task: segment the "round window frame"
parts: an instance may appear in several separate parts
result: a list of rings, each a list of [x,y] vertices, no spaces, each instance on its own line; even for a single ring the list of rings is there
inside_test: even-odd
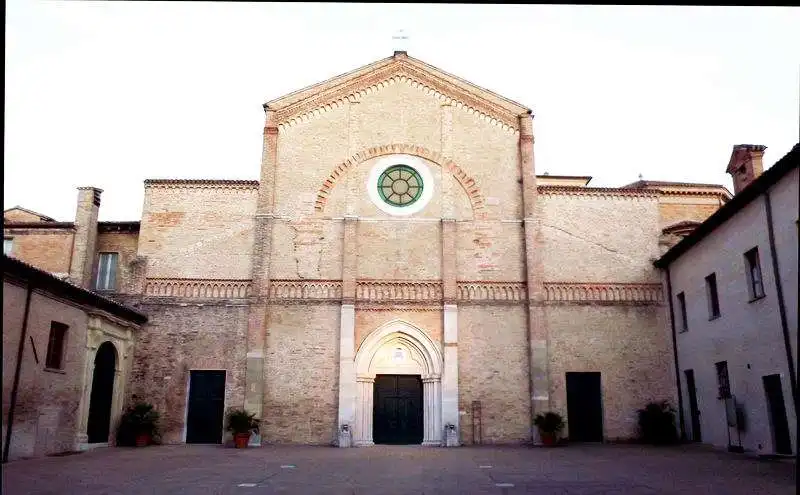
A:
[[[425,187],[424,181],[418,171],[414,168],[405,164],[397,164],[389,167],[382,172],[379,176],[376,185],[380,196],[382,200],[392,206],[403,208],[411,206],[419,200],[424,193]],[[408,183],[407,179],[393,179],[389,175],[395,171],[411,173],[410,179],[415,178],[418,184],[416,187],[417,191],[413,196],[407,191],[403,193],[399,193],[394,190],[394,182],[397,180],[403,180]],[[407,195],[411,198],[408,202],[404,203],[395,202],[390,199],[393,195],[397,195],[402,199],[403,196]],[[383,185],[386,178],[392,179],[392,183],[390,186]],[[391,194],[387,195],[385,191],[387,187],[391,189]],[[410,189],[415,186],[409,186]]]
[[[378,160],[371,169],[366,182],[367,193],[372,201],[381,211],[394,216],[406,216],[415,214],[423,210],[434,196],[434,178],[428,166],[421,158],[411,155],[398,154],[387,156]],[[403,165],[415,170],[422,180],[422,193],[415,202],[405,206],[394,206],[383,199],[379,187],[379,180],[385,171],[396,165]]]

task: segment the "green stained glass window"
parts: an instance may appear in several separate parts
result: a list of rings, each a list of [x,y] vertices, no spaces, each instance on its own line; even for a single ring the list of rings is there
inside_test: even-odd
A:
[[[392,166],[386,169],[380,176],[377,183],[378,190],[381,197],[385,202],[393,206],[401,207],[411,205],[419,199],[423,190],[423,182],[421,177],[415,169],[409,166],[400,164]]]

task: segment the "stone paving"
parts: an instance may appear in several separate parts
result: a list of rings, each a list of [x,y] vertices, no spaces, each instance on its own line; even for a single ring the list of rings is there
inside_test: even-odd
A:
[[[104,448],[70,456],[14,461],[3,466],[3,494],[229,494],[246,495],[268,493],[322,494],[503,494],[526,493],[549,494],[773,494],[795,494],[795,464],[791,461],[764,461],[695,446],[660,448],[625,445],[575,445],[550,449],[525,447],[465,447],[450,449],[409,446],[378,446],[371,448],[336,449],[329,447],[273,446],[241,450],[212,446],[171,445],[143,448]]]

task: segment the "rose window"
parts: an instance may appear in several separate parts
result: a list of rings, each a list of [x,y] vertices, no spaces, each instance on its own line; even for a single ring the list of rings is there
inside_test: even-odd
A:
[[[412,167],[405,165],[395,165],[386,169],[380,176],[377,182],[378,191],[383,201],[393,206],[401,207],[411,205],[419,199],[423,191],[423,181],[419,173]]]

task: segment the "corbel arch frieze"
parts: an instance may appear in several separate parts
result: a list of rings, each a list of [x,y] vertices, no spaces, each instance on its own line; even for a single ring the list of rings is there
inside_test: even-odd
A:
[[[485,200],[480,188],[474,178],[469,175],[453,161],[424,147],[414,145],[397,143],[367,148],[338,164],[324,181],[318,191],[315,203],[315,212],[319,214],[323,212],[335,185],[343,177],[353,168],[366,161],[376,157],[395,154],[406,154],[420,157],[438,165],[452,174],[469,198],[473,213],[474,219],[484,219],[486,215],[486,209]]]

